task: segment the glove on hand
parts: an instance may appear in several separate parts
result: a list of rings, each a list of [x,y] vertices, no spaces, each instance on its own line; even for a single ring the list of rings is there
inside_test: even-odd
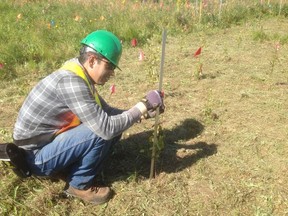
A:
[[[147,114],[146,118],[152,118],[156,116],[156,110],[159,106],[159,112],[160,114],[164,112],[165,108],[163,100],[164,94],[158,90],[150,90],[146,95],[144,99],[146,101],[144,102],[147,109]]]

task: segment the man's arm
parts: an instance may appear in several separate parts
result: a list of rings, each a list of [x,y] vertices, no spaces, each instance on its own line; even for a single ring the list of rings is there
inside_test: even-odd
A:
[[[136,122],[140,120],[142,113],[136,106],[132,108],[117,115],[109,116],[95,101],[95,99],[85,81],[81,78],[76,75],[74,76],[64,76],[58,83],[57,87],[58,97],[80,120],[84,124],[91,130],[96,134],[104,139],[110,139],[120,134],[124,131],[130,127]]]

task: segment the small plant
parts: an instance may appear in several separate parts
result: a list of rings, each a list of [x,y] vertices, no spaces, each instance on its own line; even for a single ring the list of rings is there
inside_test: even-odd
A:
[[[217,114],[214,112],[213,111],[211,107],[206,107],[203,111],[203,113],[204,117],[207,122],[215,121],[219,118]]]
[[[272,58],[270,61],[270,73],[273,73],[275,68],[276,63],[279,62],[279,55],[280,43],[278,42],[276,42],[274,46],[274,48]]]
[[[154,131],[150,138],[149,137],[149,142],[151,146],[151,162],[150,175],[150,179],[154,177],[155,175],[155,163],[156,161],[159,157],[161,152],[164,148],[165,145],[164,140],[164,136],[162,127],[158,122],[157,126],[155,123],[154,127]]]
[[[151,46],[149,46],[149,51],[150,55],[149,55],[147,64],[148,66],[148,74],[153,83],[157,80],[159,84],[159,91],[162,91],[163,73],[164,62],[165,50],[166,36],[166,32],[164,29],[162,36],[162,52],[160,68],[159,76],[155,76],[159,74],[155,72],[157,72],[157,67],[155,67],[159,65],[159,47],[154,45],[155,49],[151,49]],[[150,179],[154,177],[155,175],[155,165],[156,161],[160,154],[162,149],[164,148],[164,140],[162,128],[160,123],[159,122],[159,108],[157,108],[156,112],[154,128],[154,132],[153,133],[149,139],[149,141],[151,145],[151,160],[150,175]]]
[[[261,42],[266,41],[270,39],[268,35],[264,32],[263,27],[262,25],[260,29],[260,30],[254,32],[253,34],[253,38],[255,41],[259,41]]]
[[[204,118],[204,119],[207,123],[211,123],[217,120],[218,120],[219,117],[213,109],[215,102],[215,101],[212,97],[212,89],[209,89],[207,99],[207,101],[203,110],[202,109],[202,114]]]
[[[158,67],[160,59],[159,58],[159,52],[160,50],[159,45],[158,47],[152,39],[150,40],[148,40],[148,50],[146,51],[147,55],[145,55],[145,59],[146,71],[148,71],[148,79],[153,83],[158,82]]]

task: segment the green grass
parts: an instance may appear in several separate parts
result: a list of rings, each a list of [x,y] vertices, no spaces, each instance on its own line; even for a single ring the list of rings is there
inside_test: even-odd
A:
[[[232,1],[224,7],[220,19],[216,5],[208,7],[210,13],[203,11],[201,22],[193,9],[185,9],[185,3],[178,5],[184,10],[182,15],[172,1],[167,1],[170,11],[156,9],[157,5],[151,4],[142,5],[127,0],[126,4],[105,2],[98,0],[95,4],[88,1],[81,4],[76,1],[50,1],[49,4],[42,1],[28,1],[27,5],[19,1],[1,1],[0,8],[6,12],[4,17],[1,13],[0,37],[2,41],[8,41],[0,52],[0,63],[5,63],[2,73],[0,100],[0,142],[11,141],[11,136],[18,110],[29,91],[40,79],[58,67],[67,59],[76,56],[79,48],[79,42],[85,34],[97,28],[106,28],[114,31],[122,37],[124,49],[121,64],[122,72],[116,72],[116,77],[100,89],[100,93],[113,105],[124,108],[132,107],[150,88],[157,88],[158,84],[151,74],[151,70],[158,70],[162,27],[166,26],[168,31],[166,50],[163,87],[165,91],[166,112],[160,117],[165,137],[165,147],[157,163],[157,177],[149,181],[150,158],[148,141],[153,129],[153,120],[144,121],[125,132],[105,172],[105,179],[117,193],[107,205],[94,206],[75,199],[67,199],[61,194],[65,183],[32,178],[22,181],[16,177],[12,171],[0,163],[0,215],[180,215],[288,215],[287,164],[287,140],[288,136],[287,91],[288,86],[287,63],[288,55],[286,5],[282,5],[280,17],[278,4],[258,5],[259,1],[247,1],[251,7],[244,7],[237,1]],[[202,45],[201,61],[203,65],[203,74],[198,80],[194,76],[198,60],[193,58],[194,52]],[[135,48],[130,47],[130,40],[133,36],[140,40],[140,46]],[[109,88],[112,83],[116,83],[116,93],[109,98]],[[138,61],[139,48],[145,53],[146,59],[142,62]],[[48,29],[48,25],[53,18],[57,27]],[[280,42],[280,48],[276,53],[275,46]],[[22,18],[17,21],[17,16],[21,12]],[[82,18],[78,21],[74,20],[77,15]],[[101,8],[96,3],[107,6]],[[273,71],[271,64],[274,60]],[[99,19],[103,15],[105,19]]]
[[[235,2],[223,4],[222,8],[220,13],[218,4],[210,4],[206,7],[201,9],[195,7],[195,4],[188,5],[182,0],[175,2],[171,0],[167,1],[163,4],[142,4],[137,1],[128,1],[124,3],[119,1],[101,1],[97,2],[89,1],[84,2],[72,1],[51,1],[47,3],[44,1],[10,1],[4,0],[0,6],[1,11],[6,11],[1,16],[0,39],[8,42],[1,48],[0,63],[6,65],[1,71],[1,78],[12,79],[19,75],[19,70],[14,65],[25,65],[28,70],[38,70],[42,71],[46,68],[57,68],[67,57],[71,57],[79,48],[79,43],[83,36],[94,30],[103,28],[115,32],[127,46],[132,38],[137,38],[141,46],[146,44],[147,40],[156,35],[160,35],[164,27],[169,29],[169,35],[177,35],[183,33],[197,32],[209,28],[226,28],[236,24],[241,24],[250,19],[257,19],[272,16],[277,16],[280,10],[279,5],[272,2],[270,5],[265,4],[261,5],[251,2],[247,5],[249,1],[241,3]],[[288,14],[288,8],[286,4],[281,7],[281,15],[286,17]]]

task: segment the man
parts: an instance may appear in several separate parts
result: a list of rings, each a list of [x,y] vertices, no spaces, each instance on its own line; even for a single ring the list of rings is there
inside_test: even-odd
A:
[[[111,107],[99,96],[94,85],[104,85],[114,73],[114,69],[118,66],[122,51],[122,46],[119,39],[113,33],[103,30],[98,30],[90,34],[81,41],[82,47],[80,51],[80,56],[68,61],[58,70],[49,75],[38,83],[29,94],[20,109],[13,133],[14,143],[25,150],[28,165],[34,175],[43,176],[52,176],[65,171],[65,179],[69,185],[66,191],[67,194],[74,196],[95,204],[100,204],[108,201],[112,190],[108,187],[100,187],[95,184],[95,178],[101,170],[104,160],[112,146],[120,139],[122,132],[140,120],[142,116],[154,117],[156,108],[160,107],[161,112],[164,112],[163,98],[160,92],[155,90],[149,91],[145,98],[130,109],[125,111]]]

